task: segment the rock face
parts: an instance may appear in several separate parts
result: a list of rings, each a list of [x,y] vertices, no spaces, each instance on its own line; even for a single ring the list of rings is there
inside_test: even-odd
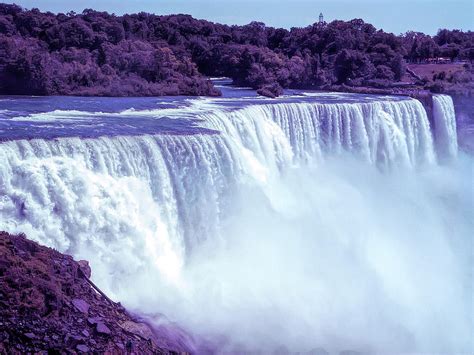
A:
[[[87,277],[91,273],[86,262],[80,265],[69,256],[39,245],[20,235],[16,236],[0,231],[0,354],[31,353],[97,353],[120,354],[124,353],[145,354],[180,354],[192,352],[191,339],[184,331],[172,326],[164,331],[151,327],[131,316],[121,305],[112,302],[96,291]]]
[[[88,314],[89,307],[90,307],[88,303],[85,301],[81,299],[73,299],[72,302],[76,309],[85,314]]]

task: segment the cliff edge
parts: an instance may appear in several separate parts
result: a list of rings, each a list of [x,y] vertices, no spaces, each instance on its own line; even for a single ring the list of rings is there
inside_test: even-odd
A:
[[[120,305],[111,301],[89,280],[90,269],[86,261],[77,262],[70,256],[40,245],[27,239],[24,235],[13,235],[0,231],[0,354],[41,353],[54,353],[157,354],[185,354],[191,351],[187,345],[190,337],[177,327],[160,330],[149,326],[144,322],[137,320]]]

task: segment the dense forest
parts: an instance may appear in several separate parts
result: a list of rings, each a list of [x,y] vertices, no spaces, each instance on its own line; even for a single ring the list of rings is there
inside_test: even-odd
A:
[[[465,60],[466,73],[448,77],[434,77],[422,84],[440,91],[439,83],[472,82],[470,62],[474,61],[474,32],[442,29],[433,37],[417,32],[410,32],[399,36],[379,30],[359,19],[346,22],[316,23],[304,28],[285,29],[268,27],[257,21],[244,26],[229,26],[196,19],[188,15],[160,16],[144,13],[119,16],[87,9],[80,13],[54,14],[36,9],[26,10],[16,5],[0,4],[0,94],[133,96],[166,95],[220,95],[218,91],[206,77],[225,76],[232,78],[236,85],[249,86],[268,96],[279,95],[284,88],[324,89],[336,85],[384,88],[401,81],[406,71],[406,63],[416,63],[439,57],[446,57],[453,61]]]

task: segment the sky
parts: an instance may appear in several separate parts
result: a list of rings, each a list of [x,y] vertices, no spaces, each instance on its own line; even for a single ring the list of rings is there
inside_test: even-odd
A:
[[[439,28],[474,30],[474,0],[98,0],[76,0],[72,1],[56,0],[14,0],[6,3],[15,3],[28,9],[36,7],[43,11],[62,12],[74,11],[79,12],[86,8],[110,12],[120,15],[125,13],[148,12],[155,13],[159,15],[181,13],[190,14],[197,18],[228,24],[246,24],[252,21],[261,21],[270,26],[288,28],[306,26],[317,21],[321,11],[327,22],[337,19],[348,20],[355,18],[360,18],[378,28],[398,34],[411,30],[423,32],[429,34],[435,34]]]

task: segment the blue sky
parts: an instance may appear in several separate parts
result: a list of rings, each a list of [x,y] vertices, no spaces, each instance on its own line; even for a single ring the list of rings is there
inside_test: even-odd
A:
[[[361,18],[377,27],[396,34],[412,30],[435,34],[439,28],[474,30],[474,0],[98,0],[77,0],[73,1],[55,0],[17,0],[6,2],[15,3],[26,8],[37,8],[54,12],[66,12],[70,10],[81,12],[84,8],[88,8],[120,14],[144,11],[159,14],[186,13],[198,18],[203,18],[217,22],[231,24],[245,24],[254,20],[264,22],[268,25],[287,28],[305,26],[316,21],[320,12],[324,14],[326,21],[337,19],[348,20],[354,18]]]

